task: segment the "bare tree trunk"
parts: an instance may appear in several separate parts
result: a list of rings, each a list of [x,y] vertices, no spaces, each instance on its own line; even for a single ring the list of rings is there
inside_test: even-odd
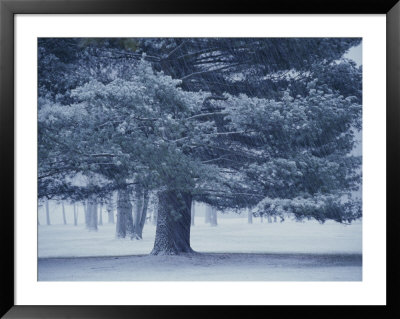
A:
[[[95,198],[92,198],[88,200],[87,206],[87,210],[88,220],[87,229],[91,231],[96,231],[98,230],[97,225],[98,227],[98,221],[97,206],[97,202]]]
[[[39,200],[38,203],[38,209],[36,213],[38,215],[36,216],[38,221],[38,226],[40,226],[39,213],[43,206],[44,205],[39,204]]]
[[[195,224],[195,201],[192,200],[191,207],[191,226],[194,226]]]
[[[65,210],[64,202],[62,200],[62,212],[63,222],[65,226],[67,224]]]
[[[100,204],[99,213],[99,225],[103,225],[102,210],[102,204]]]
[[[215,226],[219,225],[217,223],[217,210],[213,207],[211,207],[210,224],[211,226]]]
[[[144,189],[143,194],[143,204],[141,217],[139,225],[137,225],[137,229],[135,226],[135,230],[139,237],[140,237],[141,240],[143,236],[143,230],[144,226],[147,216],[147,211],[149,200],[149,194],[147,189]]]
[[[85,201],[82,203],[83,205],[85,220],[85,226],[88,227],[89,223],[89,216],[88,209],[88,205],[87,201]]]
[[[253,215],[250,209],[248,209],[248,224],[252,224],[253,222]]]
[[[39,205],[38,204],[37,217],[37,225],[40,226],[39,213],[39,209],[43,206]]]
[[[205,223],[210,223],[211,219],[211,207],[210,205],[206,205],[205,216]]]
[[[115,223],[114,218],[114,206],[112,198],[111,198],[107,201],[106,208],[108,216],[108,223],[113,224]]]
[[[152,224],[156,226],[157,225],[158,211],[158,196],[155,201],[153,209]]]
[[[77,226],[78,219],[77,210],[76,203],[73,204],[74,212],[74,226]]]
[[[190,193],[184,193],[174,190],[167,190],[159,193],[158,217],[154,247],[151,253],[153,255],[176,255],[184,253],[194,253],[190,245],[190,235],[191,205],[192,197]]]
[[[46,221],[47,225],[51,225],[50,217],[49,206],[49,200],[46,200],[45,206],[46,208]]]
[[[118,238],[125,238],[126,236],[126,228],[125,215],[129,213],[129,212],[132,208],[129,199],[129,194],[126,194],[126,191],[122,190],[120,190],[119,192],[118,190],[117,211],[116,236]]]
[[[123,188],[118,191],[117,208],[117,213],[116,234],[117,238],[125,238],[127,234],[128,236],[132,237],[134,232],[132,213],[132,205],[130,201],[130,196],[128,188]]]
[[[142,215],[143,209],[143,188],[142,186],[138,184],[135,188],[135,200],[134,221],[134,232],[132,238],[133,239],[142,239],[139,233],[140,231],[140,223]]]

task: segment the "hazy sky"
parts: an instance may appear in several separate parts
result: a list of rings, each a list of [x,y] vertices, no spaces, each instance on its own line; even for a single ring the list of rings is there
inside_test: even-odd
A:
[[[347,58],[354,60],[357,64],[358,66],[361,65],[362,65],[362,43],[359,45],[351,48],[348,53],[344,55]]]

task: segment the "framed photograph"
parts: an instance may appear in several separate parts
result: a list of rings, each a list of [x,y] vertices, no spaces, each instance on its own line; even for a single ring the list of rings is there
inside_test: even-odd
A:
[[[304,316],[328,310],[347,317],[367,311],[386,318],[398,311],[393,290],[399,278],[394,273],[395,184],[398,155],[400,5],[395,1],[351,1],[345,5],[332,0],[317,4],[311,1],[230,6],[214,3],[189,4],[178,1],[16,1],[1,1],[1,132],[4,196],[2,268],[2,314],[5,318],[76,317],[116,318],[173,316],[194,317],[253,311],[249,306],[275,306],[262,310],[276,316],[284,314]]]

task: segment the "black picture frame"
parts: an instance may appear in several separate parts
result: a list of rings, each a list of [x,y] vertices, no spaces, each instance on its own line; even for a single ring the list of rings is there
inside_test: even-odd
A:
[[[0,150],[1,183],[4,187],[1,193],[2,212],[2,224],[7,225],[1,232],[1,302],[0,314],[6,318],[160,318],[171,317],[194,318],[199,317],[255,316],[255,311],[262,315],[276,317],[296,316],[301,317],[319,316],[323,313],[344,318],[370,314],[375,318],[391,318],[399,315],[399,310],[396,290],[399,284],[399,265],[396,259],[396,245],[399,241],[397,228],[398,224],[398,207],[396,198],[398,178],[400,123],[400,83],[399,79],[400,35],[400,3],[396,0],[387,1],[383,0],[295,0],[254,2],[250,0],[237,4],[213,0],[206,0],[194,2],[179,0],[138,0],[134,1],[124,0],[0,0],[1,39],[0,112]],[[263,306],[242,306],[238,307],[212,306],[15,306],[14,300],[14,160],[14,14],[44,14],[148,14],[218,14],[222,13],[271,14],[386,14],[387,22],[387,101],[386,110],[387,136],[386,140],[387,150],[387,169],[386,173],[387,187],[387,232],[387,306],[271,306],[267,309]]]

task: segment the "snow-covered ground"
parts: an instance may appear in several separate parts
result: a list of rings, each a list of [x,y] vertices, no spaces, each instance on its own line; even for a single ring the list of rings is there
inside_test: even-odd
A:
[[[360,221],[350,225],[343,225],[333,222],[322,224],[314,221],[298,222],[286,219],[284,223],[268,223],[265,219],[262,224],[259,218],[254,218],[253,224],[248,224],[245,217],[218,218],[218,227],[212,227],[204,223],[204,217],[200,216],[195,219],[195,226],[191,228],[191,244],[193,249],[201,254],[193,256],[147,256],[153,246],[156,227],[150,224],[145,225],[142,241],[115,238],[115,225],[107,224],[100,226],[98,232],[87,232],[81,223],[77,226],[56,224],[50,226],[42,225],[38,226],[38,280],[45,280],[80,281],[103,280],[110,281],[127,280],[232,280],[349,281],[362,280],[362,225]]]
[[[361,232],[361,222],[350,225],[343,225],[333,222],[327,222],[322,225],[315,221],[299,222],[288,220],[282,223],[260,223],[259,219],[255,218],[253,224],[247,224],[247,218],[231,218],[227,219],[219,218],[218,226],[212,227],[204,223],[203,218],[197,218],[195,225],[191,230],[191,247],[198,252],[210,252],[221,253],[225,252],[240,253],[301,253],[330,254],[361,254],[362,249]],[[115,225],[107,224],[100,226],[98,232],[89,232],[81,224],[77,226],[69,225],[38,226],[38,257],[72,257],[95,256],[121,256],[141,254],[147,254],[152,250],[155,236],[155,226],[146,223],[143,233],[143,240],[115,239]]]

